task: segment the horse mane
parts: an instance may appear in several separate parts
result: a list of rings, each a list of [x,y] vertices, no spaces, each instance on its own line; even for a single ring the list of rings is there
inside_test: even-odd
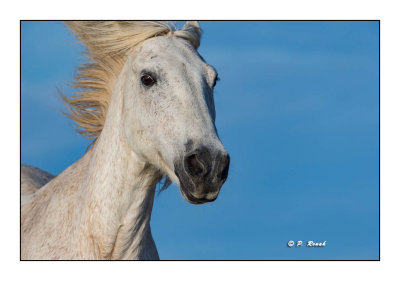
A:
[[[77,89],[74,95],[68,97],[61,92],[61,97],[68,109],[68,113],[64,114],[76,123],[78,133],[89,139],[97,139],[103,128],[105,121],[106,115],[112,92],[113,86],[126,60],[127,56],[137,46],[144,41],[150,38],[158,36],[174,36],[182,38],[188,41],[197,49],[200,44],[201,30],[197,22],[186,22],[182,29],[177,30],[175,23],[171,22],[147,21],[69,21],[64,22],[76,37],[85,45],[87,49],[84,54],[87,58],[86,62],[78,67],[75,80],[71,82],[71,86]]]

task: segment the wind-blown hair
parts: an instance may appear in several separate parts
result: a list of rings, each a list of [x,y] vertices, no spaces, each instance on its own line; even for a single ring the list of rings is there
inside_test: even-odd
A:
[[[66,115],[76,122],[78,132],[83,136],[89,139],[96,139],[100,134],[104,125],[107,111],[111,96],[114,84],[126,60],[129,53],[142,42],[150,38],[158,36],[176,36],[184,39],[188,41],[197,49],[200,44],[201,30],[197,22],[187,22],[181,30],[177,30],[174,22],[140,21],[67,21],[65,23],[82,43],[86,46],[87,50],[84,54],[88,57],[87,62],[79,67],[75,79],[71,84],[76,90],[75,94],[69,97],[61,93],[62,99],[70,111]]]

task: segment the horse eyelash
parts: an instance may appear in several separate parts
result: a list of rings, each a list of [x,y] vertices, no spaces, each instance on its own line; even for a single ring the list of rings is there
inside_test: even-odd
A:
[[[143,69],[140,73],[140,77],[144,75],[149,75],[153,77],[155,79],[159,78],[158,77],[155,72],[152,72],[154,71],[144,69],[144,71]]]

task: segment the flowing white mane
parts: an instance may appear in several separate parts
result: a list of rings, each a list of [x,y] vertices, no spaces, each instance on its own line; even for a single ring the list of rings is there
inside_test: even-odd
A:
[[[70,84],[76,88],[76,93],[70,97],[63,94],[60,95],[70,111],[66,115],[76,122],[78,132],[88,139],[96,139],[99,135],[103,127],[114,83],[120,72],[126,60],[127,54],[134,52],[135,48],[147,39],[158,36],[174,36],[182,38],[188,41],[197,49],[200,44],[201,31],[197,22],[191,22],[185,25],[184,29],[178,30],[173,22],[142,21],[67,21],[65,23],[77,37],[88,48],[85,54],[88,58],[88,61],[79,67],[75,80]]]

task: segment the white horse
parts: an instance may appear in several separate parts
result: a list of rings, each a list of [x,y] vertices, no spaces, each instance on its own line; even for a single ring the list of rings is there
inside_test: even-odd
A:
[[[63,97],[70,110],[69,115],[80,127],[80,133],[94,140],[93,146],[84,156],[56,177],[32,167],[22,166],[21,259],[147,259],[154,260],[160,259],[150,231],[150,220],[156,185],[163,177],[178,184],[182,195],[190,203],[198,204],[215,200],[228,175],[229,157],[218,137],[215,126],[215,111],[213,97],[213,88],[217,80],[217,72],[197,53],[201,32],[198,22],[187,22],[180,31],[166,22],[84,21],[82,22],[65,22],[87,49],[87,55],[90,60],[80,68],[74,85],[78,92],[70,98]]]

